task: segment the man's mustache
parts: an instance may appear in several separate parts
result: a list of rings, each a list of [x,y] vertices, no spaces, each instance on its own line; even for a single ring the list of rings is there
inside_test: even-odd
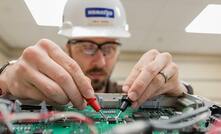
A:
[[[104,69],[96,67],[95,67],[91,69],[86,71],[86,74],[95,73],[100,73],[107,74],[107,73]]]

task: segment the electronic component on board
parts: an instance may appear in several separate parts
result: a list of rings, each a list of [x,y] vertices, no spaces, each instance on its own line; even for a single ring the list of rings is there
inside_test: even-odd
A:
[[[108,118],[108,123],[111,124],[116,124],[117,123],[117,119],[115,118]]]

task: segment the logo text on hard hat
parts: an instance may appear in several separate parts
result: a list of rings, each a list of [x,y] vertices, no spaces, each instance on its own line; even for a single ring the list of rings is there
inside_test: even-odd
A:
[[[92,7],[94,8],[87,8],[85,9],[85,13],[86,17],[97,17],[110,18],[114,18],[115,17],[114,10],[109,8],[98,8]]]

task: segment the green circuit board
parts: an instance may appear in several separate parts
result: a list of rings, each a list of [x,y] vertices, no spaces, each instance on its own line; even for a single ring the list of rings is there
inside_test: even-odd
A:
[[[150,109],[144,109],[134,110],[130,108],[129,108],[124,112],[121,115],[118,120],[114,120],[117,115],[119,111],[119,109],[104,109],[102,110],[105,115],[110,119],[113,119],[108,121],[104,120],[102,116],[98,113],[94,111],[91,107],[87,107],[85,110],[81,111],[74,108],[70,106],[68,106],[63,109],[66,111],[72,111],[79,112],[94,120],[95,125],[99,133],[101,134],[109,131],[114,127],[120,124],[124,124],[132,121],[141,119],[146,120],[150,119],[169,118],[175,115],[176,115],[177,111],[176,111],[172,108]],[[28,123],[18,123],[14,124],[14,132],[17,134],[69,134],[87,134],[91,133],[87,125],[83,123],[78,121],[74,122],[70,120],[57,120],[59,121],[52,122],[48,122]],[[155,131],[152,133],[157,134],[166,134],[169,132],[165,131]],[[175,130],[174,131],[169,133],[175,134],[179,134],[179,132]],[[201,127],[205,126],[203,122],[201,122]]]
[[[84,110],[80,110],[75,108],[71,105],[54,105],[32,101],[27,100],[21,100],[21,103],[18,103],[14,100],[12,104],[18,108],[14,108],[14,114],[19,113],[35,113],[39,114],[46,110],[46,113],[50,113],[50,111],[56,112],[67,113],[80,113],[85,116],[89,118],[93,121],[93,125],[96,129],[98,134],[111,134],[115,128],[120,125],[126,125],[130,123],[133,123],[139,120],[143,120],[147,121],[154,120],[169,120],[174,117],[177,117],[200,107],[204,105],[202,101],[192,96],[189,96],[177,99],[178,98],[170,98],[163,96],[152,100],[147,102],[138,109],[136,110],[129,107],[120,115],[117,120],[116,117],[120,111],[119,106],[121,104],[121,100],[122,96],[110,94],[111,95],[101,95],[97,98],[102,108],[101,112],[102,111],[107,118],[107,120],[104,119],[99,112],[95,112],[89,105]],[[12,124],[13,133],[18,134],[89,134],[93,131],[87,126],[89,125],[78,119],[72,118],[66,118],[62,117],[55,120],[46,120],[50,118],[35,121],[33,120],[18,120]],[[192,132],[196,130],[199,132],[204,132],[208,127],[208,119],[207,119],[196,122],[193,126],[177,130],[175,129],[170,130],[160,129],[152,129],[151,132],[153,134],[178,134]],[[3,121],[0,125],[0,133],[9,133],[9,129]]]

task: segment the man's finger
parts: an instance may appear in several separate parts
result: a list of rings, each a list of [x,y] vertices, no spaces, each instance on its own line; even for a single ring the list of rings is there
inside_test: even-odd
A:
[[[140,73],[143,65],[147,64],[154,60],[159,53],[158,51],[153,49],[154,50],[151,50],[144,54],[138,62],[133,68],[130,74],[127,78],[123,85],[123,90],[124,92],[128,92],[129,89],[137,77]]]
[[[55,102],[53,101],[48,98],[41,92],[39,91],[41,90],[37,90],[34,86],[23,79],[19,79],[19,80],[14,82],[15,85],[17,85],[17,86],[13,86],[13,84],[11,88],[10,86],[10,94],[13,94],[11,95],[19,97],[21,98],[38,100],[40,101],[44,100],[48,102]]]
[[[59,47],[54,43],[54,42],[46,40],[41,46],[42,47],[46,50],[49,56],[57,63],[61,66],[71,75],[81,94],[82,95],[86,98],[91,98],[95,97],[94,95],[94,91],[92,87],[90,82],[87,79],[85,75],[78,64],[70,57]]]
[[[167,83],[163,88],[162,86],[162,90],[160,90],[154,95],[157,96],[162,94],[166,94],[172,96],[178,96],[184,94],[182,93],[186,91],[186,88],[185,87],[182,83],[178,82],[178,71]]]
[[[158,74],[151,82],[149,86],[146,88],[144,92],[141,96],[137,101],[137,106],[139,106],[143,104],[143,103],[149,99],[150,99],[155,96],[155,95],[158,91],[159,90],[165,85],[164,81],[164,77],[160,74]]]
[[[173,87],[167,85],[175,85],[174,80],[169,80],[175,77],[173,76],[178,77],[177,75],[178,73],[178,67],[175,63],[171,62],[173,63],[169,64],[162,70],[161,71],[165,76],[167,80],[163,80],[166,81],[165,86],[165,87],[161,89],[163,90],[164,88],[164,91],[158,90],[158,93],[157,91],[156,95],[160,95],[170,90],[172,90],[170,89],[174,87],[172,86]]]
[[[151,82],[149,86],[147,87],[142,95],[138,100],[135,107],[142,105],[144,102],[153,97],[166,93],[166,92],[171,90],[171,88],[167,86],[169,84],[175,80],[170,81],[169,79],[176,75],[178,71],[178,67],[175,63],[171,63],[169,64],[162,70],[160,71],[165,74],[167,79],[168,77],[168,80],[165,80],[165,77],[161,75],[163,74],[158,74]],[[167,81],[166,83],[164,82]]]
[[[142,95],[144,91],[150,83],[155,76],[170,62],[171,62],[171,56],[166,53],[162,53],[157,56],[154,61],[152,61],[149,65],[143,66],[143,68],[141,72],[134,82],[130,89],[128,94],[129,98],[133,101],[135,101]]]
[[[74,105],[78,108],[82,108],[82,106],[84,103],[82,96],[79,91],[72,78],[68,72],[61,66],[49,57],[47,53],[44,51],[40,49],[36,49],[35,47],[31,48],[30,48],[23,52],[23,57],[25,61],[27,60],[31,65],[51,79],[57,83],[63,90],[69,98]]]
[[[31,99],[40,101],[45,100],[47,102],[53,103],[57,103],[57,102],[47,97],[38,89],[33,85],[31,83],[28,87],[27,85],[27,88],[24,88],[25,92],[24,93],[27,98],[28,95],[29,99]]]
[[[137,67],[139,65],[135,65],[135,67],[134,67],[129,75],[125,81],[123,85],[122,89],[124,92],[128,92],[129,89],[137,77],[140,73],[141,70]]]
[[[42,93],[48,98],[52,100],[57,103],[62,104],[67,104],[69,101],[69,99],[65,93],[59,85],[49,78],[43,74],[31,68],[27,71],[28,75],[27,74],[25,80],[31,84],[31,85],[35,87],[35,89],[40,91]],[[35,92],[37,92],[36,90]],[[29,94],[31,94],[30,92]]]
[[[178,73],[178,66],[174,63],[173,62],[169,64],[162,70],[161,69],[161,73],[163,73],[167,79],[168,80],[164,80],[167,81],[171,78],[177,73]]]

